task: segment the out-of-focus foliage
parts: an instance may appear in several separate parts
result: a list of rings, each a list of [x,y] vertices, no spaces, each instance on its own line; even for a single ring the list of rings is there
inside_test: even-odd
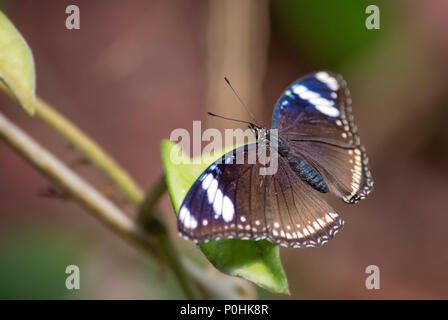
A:
[[[53,229],[46,231],[42,230],[36,231],[26,230],[26,232],[15,232],[14,235],[8,234],[1,235],[2,243],[0,247],[0,299],[74,299],[79,298],[80,291],[76,290],[68,290],[65,285],[66,277],[69,276],[65,272],[67,266],[74,264],[78,265],[82,258],[82,248],[76,244],[76,242]]]
[[[365,21],[368,16],[365,12],[367,6],[380,3],[372,0],[368,2],[356,0],[341,1],[327,0],[305,0],[301,1],[291,0],[271,1],[272,22],[274,26],[282,36],[315,64],[327,68],[335,67],[350,60],[352,56],[366,49],[385,33],[377,30],[368,30],[365,26]],[[387,15],[387,3],[382,2],[380,8],[380,27],[386,30],[390,28]]]

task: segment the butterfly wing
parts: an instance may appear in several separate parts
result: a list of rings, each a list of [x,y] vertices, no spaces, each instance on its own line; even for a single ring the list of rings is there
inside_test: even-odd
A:
[[[272,176],[269,195],[271,199],[273,220],[270,225],[270,240],[278,244],[289,247],[318,247],[331,240],[334,236],[343,226],[343,221],[339,216],[320,196],[318,192],[300,179],[292,169],[285,158],[279,156],[279,167],[277,173]]]
[[[283,246],[292,247],[310,247],[319,246],[331,239],[338,230],[342,228],[343,222],[330,206],[310,187],[298,178],[285,159],[279,157],[279,167],[275,175],[259,175],[259,169],[263,166],[256,157],[254,164],[249,161],[251,151],[258,154],[257,147],[270,147],[262,143],[245,145],[228,153],[205,170],[190,189],[179,210],[178,221],[178,229],[181,235],[196,242],[204,242],[228,238],[249,239],[253,240],[266,239]],[[234,163],[237,158],[242,159],[241,164]]]
[[[353,121],[350,95],[345,82],[341,76],[328,72],[318,72],[306,76],[293,83],[280,98],[274,110],[272,126],[279,129],[279,136],[287,140],[289,146],[295,153],[300,155],[319,172],[329,187],[329,191],[349,203],[354,203],[366,197],[371,191],[373,187],[373,180],[370,173],[367,156],[364,147],[360,145],[360,140],[357,134],[357,129]]]
[[[178,221],[178,230],[184,237],[197,242],[204,242],[226,238],[251,239],[257,240],[265,238],[268,223],[264,208],[267,199],[265,195],[267,176],[259,176],[258,171],[259,165],[249,160],[249,153],[256,151],[256,144],[249,144],[233,150],[208,167],[195,182],[187,194],[179,210]]]
[[[359,145],[359,138],[356,133],[357,129],[353,121],[350,94],[342,77],[333,73],[323,71],[304,76],[290,85],[279,99],[274,110],[272,124],[272,128],[279,129],[279,135],[288,139],[313,140],[326,142],[339,145],[343,147],[354,147]]]
[[[373,180],[368,165],[368,159],[366,155],[365,150],[362,146],[353,148],[346,149],[331,145],[319,142],[305,141],[290,141],[289,145],[307,161],[312,166],[317,170],[327,184],[329,191],[347,203],[355,203],[364,198],[373,190]]]

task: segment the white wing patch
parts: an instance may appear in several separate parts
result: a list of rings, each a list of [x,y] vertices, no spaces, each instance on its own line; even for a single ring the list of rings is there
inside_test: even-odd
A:
[[[228,222],[232,221],[234,217],[235,209],[233,203],[230,199],[229,197],[225,196],[223,200],[222,213],[223,220],[226,222]]]
[[[211,204],[213,202],[215,195],[216,192],[218,187],[218,182],[214,177],[208,189],[207,190],[208,202]]]
[[[336,91],[339,89],[339,85],[336,79],[328,74],[327,72],[320,72],[316,73],[316,78],[320,81],[326,84],[331,90]]]
[[[222,211],[221,213],[223,202],[223,194],[221,190],[219,189],[217,189],[215,198],[213,204],[213,209],[215,213],[215,219],[218,219],[221,215]]]
[[[186,206],[182,206],[182,207],[179,212],[179,220],[183,223],[184,227],[191,230],[195,229],[198,225],[198,223],[196,219],[191,215],[190,211]]]
[[[307,101],[311,104],[320,112],[328,116],[333,117],[340,117],[340,111],[334,106],[334,102],[323,97],[318,93],[308,89],[306,86],[296,84],[291,87],[292,91],[302,99]],[[325,83],[332,89],[334,87],[334,83],[330,86],[327,82],[325,82],[320,79],[319,80]],[[338,86],[336,79],[332,78],[336,83],[336,86]]]

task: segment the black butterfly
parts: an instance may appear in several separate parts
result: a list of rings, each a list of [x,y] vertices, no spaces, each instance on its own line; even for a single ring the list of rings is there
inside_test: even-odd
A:
[[[321,197],[319,193],[332,193],[347,203],[354,203],[366,197],[372,191],[373,181],[368,166],[368,160],[364,149],[361,145],[353,119],[349,92],[342,77],[329,72],[317,72],[306,76],[293,83],[279,99],[273,113],[272,128],[278,129],[278,146],[276,150],[272,150],[267,129],[250,124],[257,137],[257,142],[237,148],[223,156],[205,170],[192,186],[179,209],[178,220],[178,229],[181,235],[196,242],[204,242],[228,238],[257,240],[267,239],[276,244],[288,247],[318,247],[332,239],[335,233],[343,227],[343,220]],[[250,165],[248,159],[249,153],[262,147],[278,153],[278,171],[273,175],[260,175],[259,170],[263,165],[258,161]],[[244,164],[238,164],[234,160],[240,156],[244,159]]]

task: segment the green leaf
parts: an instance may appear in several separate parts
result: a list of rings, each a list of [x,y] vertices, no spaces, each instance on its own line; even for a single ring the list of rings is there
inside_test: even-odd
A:
[[[267,240],[256,241],[230,239],[215,241],[198,245],[209,261],[219,270],[227,274],[240,277],[248,280],[268,290],[279,293],[289,294],[288,284],[287,279],[280,260],[279,248]],[[164,140],[161,145],[161,149],[162,159],[165,171],[168,189],[175,213],[177,213],[182,202],[188,191],[195,181],[200,175],[217,157],[206,156],[196,165],[195,161],[186,156],[177,145],[168,140]],[[223,150],[222,154],[231,149]]]
[[[35,72],[33,56],[29,47],[19,32],[4,14],[1,10],[0,12],[0,79],[12,93],[16,98],[20,104],[30,116],[34,115],[35,107],[34,108],[35,96]]]

